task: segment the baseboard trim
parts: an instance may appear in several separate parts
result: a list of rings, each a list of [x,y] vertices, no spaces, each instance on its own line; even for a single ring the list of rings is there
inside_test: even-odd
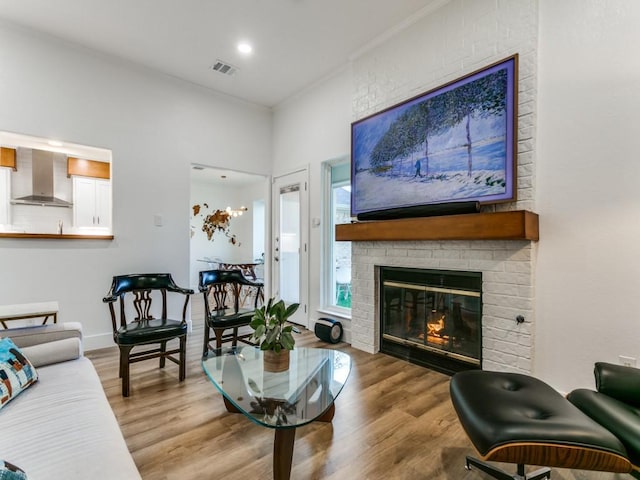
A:
[[[116,347],[113,338],[113,334],[111,332],[107,333],[93,335],[83,335],[83,346],[85,351],[89,351],[103,348],[112,347]]]

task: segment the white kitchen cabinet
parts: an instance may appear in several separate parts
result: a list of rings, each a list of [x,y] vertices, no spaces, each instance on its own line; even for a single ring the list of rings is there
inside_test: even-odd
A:
[[[74,227],[81,229],[89,229],[111,230],[111,182],[107,180],[73,176],[73,201]]]
[[[0,167],[0,226],[10,224],[10,200],[11,190],[10,175],[11,169]]]

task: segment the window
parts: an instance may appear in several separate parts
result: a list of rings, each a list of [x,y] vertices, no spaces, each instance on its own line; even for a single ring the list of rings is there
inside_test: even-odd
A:
[[[351,191],[350,184],[350,165],[348,159],[341,159],[336,161],[329,161],[324,164],[325,182],[324,197],[325,215],[326,221],[322,223],[325,227],[324,237],[325,243],[323,260],[324,272],[324,305],[329,308],[351,309],[351,242],[335,242],[335,225],[349,223],[351,219],[350,212]]]

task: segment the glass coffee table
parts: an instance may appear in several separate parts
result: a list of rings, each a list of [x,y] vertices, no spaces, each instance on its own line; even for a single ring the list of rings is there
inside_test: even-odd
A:
[[[210,350],[202,361],[204,371],[222,395],[227,411],[235,413],[241,413],[257,424],[275,430],[273,457],[273,472],[275,480],[290,479],[296,428],[314,421],[331,422],[335,412],[335,399],[343,388],[351,370],[351,358],[345,353],[335,350],[299,347],[290,352],[290,365],[287,371],[275,373],[265,371],[263,367],[263,352],[256,347],[247,346]]]

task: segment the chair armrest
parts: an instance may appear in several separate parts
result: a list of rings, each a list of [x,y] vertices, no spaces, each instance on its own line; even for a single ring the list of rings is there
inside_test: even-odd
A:
[[[265,283],[261,282],[255,282],[245,277],[243,277],[243,279],[238,281],[239,284],[246,286],[254,287],[259,288],[263,288]]]
[[[175,287],[171,287],[167,288],[167,290],[172,292],[179,293],[186,295],[190,295],[195,293],[193,289],[184,288],[176,286]]]
[[[193,290],[180,287],[175,283],[170,273],[151,273],[147,274],[131,274],[114,276],[112,282],[109,292],[103,299],[103,303],[112,303],[122,294],[139,290],[163,290],[181,293],[187,295],[194,294]]]
[[[174,281],[171,275],[169,273],[167,283],[165,287],[167,291],[184,294],[185,295],[190,295],[195,293],[192,289],[183,288],[178,286]]]
[[[195,293],[194,290],[175,286],[176,287],[167,287],[166,291],[169,291],[186,295],[191,295]],[[116,301],[117,301],[118,297],[117,295],[112,295],[104,297],[103,297],[102,301],[104,302],[102,303],[112,303]]]
[[[1,331],[2,335],[10,338],[19,348],[28,347],[71,338],[76,338],[82,341],[82,325],[78,322],[67,322],[62,323],[47,325],[6,329]]]
[[[596,384],[596,389],[601,393],[618,400],[631,405],[640,406],[640,369],[607,363],[601,362],[595,364],[594,372]]]

